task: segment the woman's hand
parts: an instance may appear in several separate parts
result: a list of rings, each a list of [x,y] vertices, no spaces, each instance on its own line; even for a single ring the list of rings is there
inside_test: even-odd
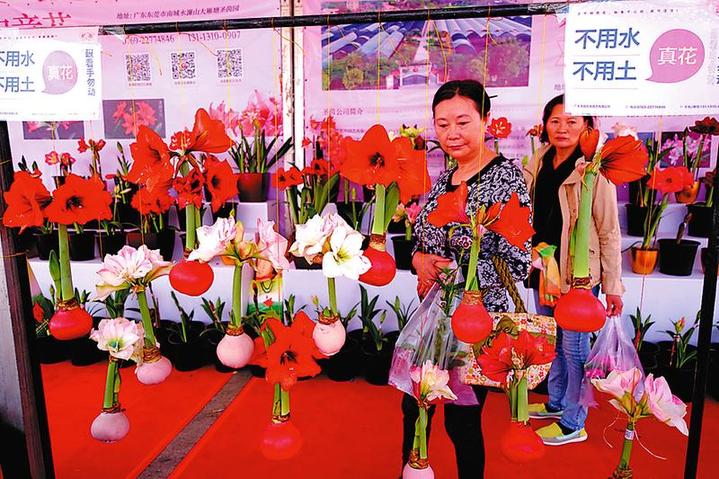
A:
[[[606,299],[606,311],[608,316],[612,316],[621,315],[623,308],[623,302],[621,296],[617,295],[610,295],[605,295]]]
[[[412,264],[417,272],[418,278],[417,292],[422,299],[429,291],[436,280],[437,276],[441,269],[447,267],[451,264],[451,260],[437,255],[416,252],[412,259]]]

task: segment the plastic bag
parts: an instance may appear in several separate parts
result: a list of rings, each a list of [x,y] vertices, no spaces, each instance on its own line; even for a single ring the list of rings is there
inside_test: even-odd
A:
[[[478,404],[472,388],[460,381],[460,370],[455,367],[467,353],[467,347],[456,339],[451,328],[451,314],[462,299],[456,295],[445,313],[443,299],[443,289],[436,283],[430,290],[399,335],[393,354],[389,378],[389,384],[408,394],[413,396],[413,384],[409,374],[411,368],[422,365],[426,360],[430,360],[442,369],[448,369],[450,376],[449,386],[458,398],[452,403],[462,405],[474,405]]]
[[[637,352],[631,340],[623,328],[620,316],[612,316],[607,319],[594,344],[585,363],[584,369],[585,373],[580,395],[580,405],[594,407],[598,405],[594,397],[594,389],[590,379],[605,378],[613,370],[624,372],[636,367],[644,374]]]

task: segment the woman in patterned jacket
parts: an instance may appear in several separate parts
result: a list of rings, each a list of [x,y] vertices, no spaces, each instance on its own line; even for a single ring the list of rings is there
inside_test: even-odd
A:
[[[441,228],[431,225],[426,218],[437,206],[437,198],[446,192],[455,190],[463,181],[468,185],[466,213],[471,216],[482,206],[489,206],[497,202],[506,203],[513,193],[517,193],[522,206],[528,206],[530,201],[521,169],[512,161],[496,153],[484,143],[490,108],[490,99],[481,83],[473,80],[458,80],[443,84],[435,94],[433,101],[434,126],[441,148],[456,160],[457,165],[441,174],[432,189],[414,227],[417,243],[412,263],[418,274],[418,292],[421,297],[427,294],[442,268],[454,261],[466,268],[472,237],[471,230],[451,223]],[[459,479],[478,479],[484,476],[484,447],[481,426],[482,407],[486,396],[486,388],[463,385],[454,370],[450,370],[450,385],[459,400],[445,404],[445,428],[455,447]],[[515,281],[522,281],[528,273],[530,263],[529,242],[525,251],[512,245],[499,235],[489,231],[482,236],[477,275],[483,295],[483,302],[488,311],[509,311],[508,294],[492,262],[492,257],[496,255],[506,262]],[[418,415],[416,401],[406,394],[401,405],[404,413],[403,432],[403,458],[406,463],[412,445],[415,421]]]

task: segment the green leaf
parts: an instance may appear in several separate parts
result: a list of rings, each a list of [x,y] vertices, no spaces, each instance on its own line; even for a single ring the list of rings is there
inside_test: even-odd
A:
[[[399,189],[395,182],[393,183],[386,192],[385,199],[385,203],[384,220],[385,218],[384,230],[386,231],[396,210],[399,203]]]

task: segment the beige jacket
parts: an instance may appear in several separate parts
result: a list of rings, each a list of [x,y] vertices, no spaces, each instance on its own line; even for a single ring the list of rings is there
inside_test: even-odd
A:
[[[590,273],[593,286],[601,283],[604,294],[622,295],[625,290],[621,281],[622,258],[621,251],[621,236],[618,218],[616,187],[602,175],[598,175],[594,193],[591,229],[589,242],[590,258]],[[563,221],[559,262],[562,292],[566,292],[571,285],[572,269],[571,258],[568,250],[571,236],[577,220],[582,178],[576,168],[562,184],[559,191],[559,199]],[[548,145],[539,149],[524,169],[524,173],[532,203],[534,203],[534,182],[541,167],[543,157],[550,148]]]

